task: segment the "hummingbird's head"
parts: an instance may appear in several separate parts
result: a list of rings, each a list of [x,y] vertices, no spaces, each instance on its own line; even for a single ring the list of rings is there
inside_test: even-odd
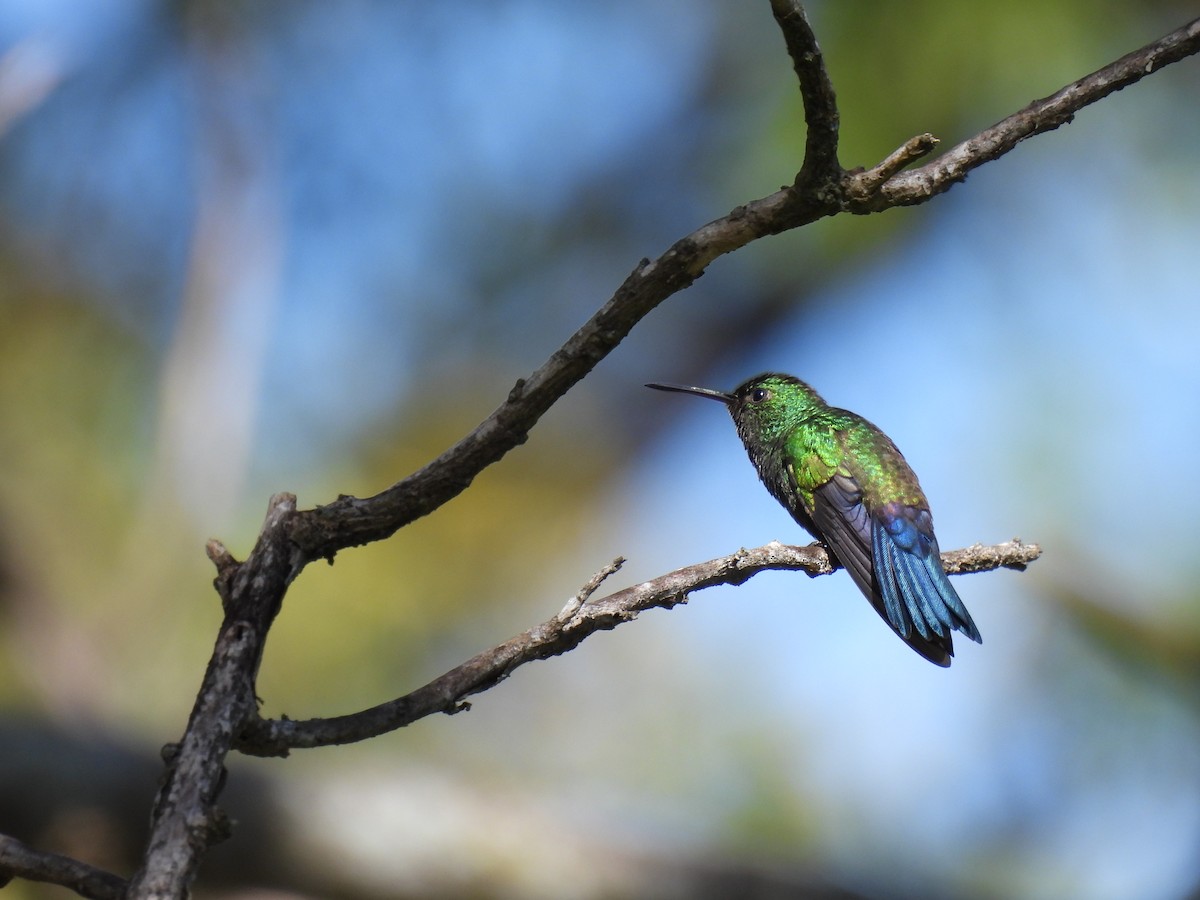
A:
[[[782,438],[799,422],[824,406],[822,399],[808,384],[790,375],[775,373],[764,373],[748,380],[732,391],[729,408],[743,442],[770,442]]]
[[[687,393],[723,402],[730,411],[740,436],[745,443],[770,441],[782,437],[797,422],[824,406],[823,400],[809,385],[793,376],[776,373],[764,373],[748,380],[729,393],[706,388],[669,384],[653,383],[646,386],[661,390]]]

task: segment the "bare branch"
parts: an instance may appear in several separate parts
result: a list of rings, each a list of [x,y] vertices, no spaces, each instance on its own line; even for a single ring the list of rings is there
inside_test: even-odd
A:
[[[345,496],[331,504],[298,515],[290,525],[291,537],[310,559],[332,557],[338,550],[388,537],[403,526],[428,513],[467,488],[478,473],[524,441],[542,414],[614,349],[640,320],[667,298],[691,285],[712,261],[761,237],[795,228],[840,211],[840,191],[826,189],[843,175],[837,160],[839,118],[835,95],[818,45],[801,4],[795,0],[772,0],[772,9],[799,78],[808,132],[804,163],[795,185],[736,209],[674,243],[657,261],[642,260],[609,301],[531,376],[517,381],[506,401],[472,433],[422,469],[374,497],[363,499]]]
[[[469,660],[412,693],[358,713],[325,719],[299,720],[256,720],[238,738],[237,749],[249,755],[285,755],[290,750],[356,742],[395,730],[433,713],[455,713],[468,708],[464,698],[496,686],[522,664],[568,652],[590,635],[635,619],[640,613],[653,608],[668,609],[687,600],[692,592],[719,585],[739,585],[766,570],[801,570],[814,577],[836,571],[825,548],[818,543],[802,547],[773,543],[692,565],[595,600],[586,600],[568,615],[567,609],[545,622]],[[986,571],[1003,567],[1022,569],[1041,555],[1041,547],[1015,540],[993,546],[978,545],[942,554],[946,571],[951,574]]]
[[[987,546],[977,543],[962,549],[941,553],[944,569],[949,574],[970,574],[1004,568],[1024,571],[1028,564],[1040,558],[1042,551],[1039,544],[1024,544],[1019,537],[997,545]]]
[[[287,493],[273,496],[259,539],[249,559],[239,567],[232,567],[224,554],[210,542],[209,551],[220,571],[217,580],[226,615],[182,741],[167,748],[168,770],[153,810],[151,835],[143,867],[131,880],[129,897],[184,897],[205,849],[227,836],[228,824],[214,804],[224,784],[225,772],[223,762],[242,723],[256,714],[254,684],[266,636],[296,569],[293,549],[284,537],[283,523],[295,510],[295,497]]]
[[[36,850],[9,836],[0,834],[0,887],[4,886],[10,879],[16,877],[59,885],[70,889],[81,896],[95,900],[120,900],[125,896],[126,882],[116,875],[65,856]]]
[[[796,184],[815,187],[822,181],[835,179],[843,173],[838,161],[839,116],[834,89],[825,67],[823,57],[802,5],[796,0],[771,0],[772,12],[782,33],[798,79],[802,96],[807,132],[804,162]]]
[[[869,211],[924,202],[965,179],[970,171],[1007,153],[1023,140],[1069,123],[1080,109],[1132,84],[1163,67],[1200,51],[1200,17],[1169,34],[1068,85],[1046,98],[1038,100],[973,137],[952,148],[931,163],[893,178],[867,203]]]

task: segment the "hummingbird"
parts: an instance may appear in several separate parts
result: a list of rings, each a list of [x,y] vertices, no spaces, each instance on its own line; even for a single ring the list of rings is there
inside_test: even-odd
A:
[[[949,667],[953,653],[953,630],[981,644],[979,631],[944,571],[928,503],[913,471],[892,441],[875,425],[853,412],[829,406],[810,385],[788,374],[764,373],[748,380],[730,392],[676,384],[650,383],[647,387],[708,398],[724,403],[762,483],[794,520],[825,546],[896,634],[922,657],[939,666]]]

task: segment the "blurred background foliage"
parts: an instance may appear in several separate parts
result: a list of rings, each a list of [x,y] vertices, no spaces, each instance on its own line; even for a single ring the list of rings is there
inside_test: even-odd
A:
[[[922,475],[946,547],[1019,535],[1043,543],[1047,556],[1027,573],[972,576],[959,585],[986,637],[945,672],[931,670],[886,632],[846,580],[766,576],[593,639],[567,657],[524,669],[461,716],[429,720],[365,746],[300,753],[285,762],[235,760],[225,802],[240,826],[207,863],[197,897],[464,897],[943,896],[1137,898],[1196,896],[1200,882],[1200,621],[1190,524],[1200,493],[1193,454],[1200,432],[1196,251],[1200,236],[1198,69],[1187,60],[1083,112],[1069,128],[1034,140],[924,208],[836,219],[746,248],[669,302],[547,416],[527,442],[446,507],[383,544],[345,553],[297,581],[272,636],[259,688],[267,715],[332,715],[392,698],[549,615],[609,558],[630,556],[621,584],[768,539],[803,539],[758,486],[724,417],[639,388],[651,378],[729,386],[764,368],[791,370],[886,428]],[[244,557],[271,493],[289,489],[306,505],[378,490],[423,464],[471,428],[605,300],[639,260],[736,205],[792,181],[804,142],[799,96],[767,3],[682,2],[432,4],[122,0],[0,0],[0,730],[0,830],[126,872],[133,866],[159,769],[156,748],[180,735],[220,617],[203,542],[214,535]],[[843,3],[810,4],[842,108],[844,166],[871,165],[912,134],[931,130],[949,145],[1181,24],[1195,9],[1181,2]],[[15,899],[67,894],[14,882]]]

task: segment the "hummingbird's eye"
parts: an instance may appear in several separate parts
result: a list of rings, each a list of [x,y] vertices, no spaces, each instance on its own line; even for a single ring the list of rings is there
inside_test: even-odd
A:
[[[767,388],[759,387],[753,390],[750,395],[751,402],[759,403],[763,402],[770,398],[771,393]]]

